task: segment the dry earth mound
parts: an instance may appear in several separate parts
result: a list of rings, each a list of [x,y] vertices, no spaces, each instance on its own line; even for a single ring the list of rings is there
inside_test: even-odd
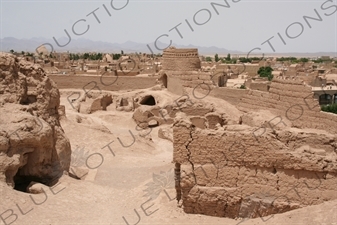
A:
[[[69,141],[66,137],[59,121],[59,115],[60,97],[59,92],[54,82],[48,78],[41,67],[24,61],[20,61],[11,54],[0,53],[0,158],[0,181],[5,182],[10,185],[19,189],[24,188],[32,181],[41,182],[47,184],[56,178],[62,175],[64,171],[69,171],[71,150]]]

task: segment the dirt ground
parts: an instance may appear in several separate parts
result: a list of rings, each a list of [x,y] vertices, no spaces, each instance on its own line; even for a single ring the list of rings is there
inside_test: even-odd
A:
[[[87,169],[88,173],[83,180],[78,180],[65,175],[53,189],[47,187],[44,194],[34,195],[13,190],[7,187],[1,186],[0,224],[26,224],[44,224],[65,224],[69,225],[82,224],[169,224],[212,224],[216,225],[247,224],[319,224],[323,225],[337,224],[337,201],[326,202],[320,205],[308,207],[277,215],[261,218],[245,220],[237,220],[200,215],[186,214],[174,198],[175,194],[174,185],[172,178],[173,172],[172,156],[173,148],[171,141],[158,138],[158,127],[141,131],[132,118],[132,112],[121,112],[114,110],[114,105],[109,106],[107,111],[99,111],[92,114],[80,114],[74,111],[67,99],[67,94],[61,90],[61,104],[66,106],[66,118],[61,120],[62,126],[71,143],[72,149],[72,165],[80,166]],[[221,99],[218,104],[226,104]],[[82,122],[78,124],[79,115]]]

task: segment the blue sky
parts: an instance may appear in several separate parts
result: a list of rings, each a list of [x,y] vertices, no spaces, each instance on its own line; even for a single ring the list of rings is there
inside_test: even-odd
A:
[[[273,36],[270,42],[276,52],[337,52],[337,0],[309,1],[284,1],[270,0],[266,1],[228,0],[228,8],[213,4],[214,8],[211,3],[226,5],[226,1],[221,0],[207,1],[190,1],[186,0],[174,1],[139,1],[135,0],[89,1],[55,1],[41,0],[29,1],[1,0],[1,37],[29,38],[36,37],[53,38],[66,37],[65,28],[74,39],[84,38],[96,41],[103,41],[115,43],[122,43],[128,41],[144,43],[152,43],[163,34],[167,35],[160,38],[161,42],[167,43],[171,40],[175,44],[206,46],[214,46],[247,52],[254,48],[260,48],[265,52],[274,52],[268,43],[261,44]],[[72,25],[79,20],[74,29],[79,33],[84,32],[89,24],[89,29],[84,35],[75,35],[72,30]],[[322,21],[308,19],[308,25],[303,16],[318,18],[318,14]],[[178,27],[181,36],[173,28],[181,23]],[[185,20],[189,22],[194,31],[191,30]],[[99,23],[92,12],[95,11],[96,16],[100,22]],[[285,45],[278,34],[278,32],[286,43]],[[111,17],[102,5],[105,5]]]

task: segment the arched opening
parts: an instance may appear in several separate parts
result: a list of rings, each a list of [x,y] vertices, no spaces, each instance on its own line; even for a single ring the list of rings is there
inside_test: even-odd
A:
[[[336,104],[337,104],[337,93],[333,95],[333,103]]]
[[[324,105],[331,104],[332,102],[332,96],[328,94],[323,94],[319,96],[319,103],[320,105]]]
[[[157,104],[156,103],[155,98],[151,95],[147,95],[149,96],[145,96],[140,102],[141,105],[148,105],[152,106]]]
[[[162,81],[165,88],[167,88],[167,83],[168,81],[167,76],[165,73],[162,77]]]

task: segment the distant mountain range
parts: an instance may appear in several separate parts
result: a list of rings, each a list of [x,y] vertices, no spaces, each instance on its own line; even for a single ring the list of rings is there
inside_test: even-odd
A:
[[[126,53],[132,53],[136,52],[151,53],[146,44],[129,41],[120,44],[116,43],[103,42],[99,41],[94,41],[86,39],[81,38],[76,40],[72,39],[68,45],[64,47],[58,47],[54,40],[50,39],[40,38],[22,39],[18,39],[11,37],[5,37],[7,38],[0,39],[1,43],[1,51],[9,52],[12,49],[19,52],[24,51],[35,52],[35,49],[41,45],[41,44],[48,43],[52,44],[56,51],[61,52],[69,51],[72,52],[98,52],[115,53],[119,53],[122,49]],[[214,54],[243,53],[238,51],[231,51],[223,48],[213,47],[204,47],[189,45],[190,46],[174,45],[179,48],[198,48],[200,54]],[[59,44],[64,44],[68,42],[68,38],[61,38],[58,40]],[[156,49],[152,46],[153,53],[160,53],[163,51],[155,51]],[[165,46],[165,44],[158,42],[158,46]],[[47,49],[50,50],[50,46],[46,45]]]
[[[87,52],[119,53],[122,49],[126,53],[142,52],[143,53],[151,53],[148,48],[146,43],[140,43],[129,41],[120,44],[118,43],[113,43],[98,41],[94,41],[87,39],[82,38],[78,39],[72,39],[68,45],[64,47],[58,47],[54,40],[45,38],[18,39],[11,37],[4,37],[6,38],[0,39],[1,45],[0,51],[8,52],[12,49],[15,51],[19,52],[23,51],[34,52],[36,48],[45,43],[49,43],[53,45],[55,51],[60,52],[65,52],[67,51],[80,53]],[[220,55],[237,54],[244,57],[247,53],[213,46],[209,47],[206,47],[191,45],[186,46],[182,45],[172,45],[178,48],[198,48],[199,53],[205,55],[213,55],[217,53]],[[318,52],[316,53],[279,53],[265,54],[268,55],[274,55],[306,57],[325,56],[337,57],[337,52]],[[58,39],[59,44],[64,44],[68,42],[68,38],[63,38]],[[152,47],[153,53],[160,53],[163,51],[159,51]],[[165,46],[165,44],[157,42],[159,46]],[[50,50],[51,48],[46,44],[47,49]],[[153,44],[149,45],[153,47]]]

